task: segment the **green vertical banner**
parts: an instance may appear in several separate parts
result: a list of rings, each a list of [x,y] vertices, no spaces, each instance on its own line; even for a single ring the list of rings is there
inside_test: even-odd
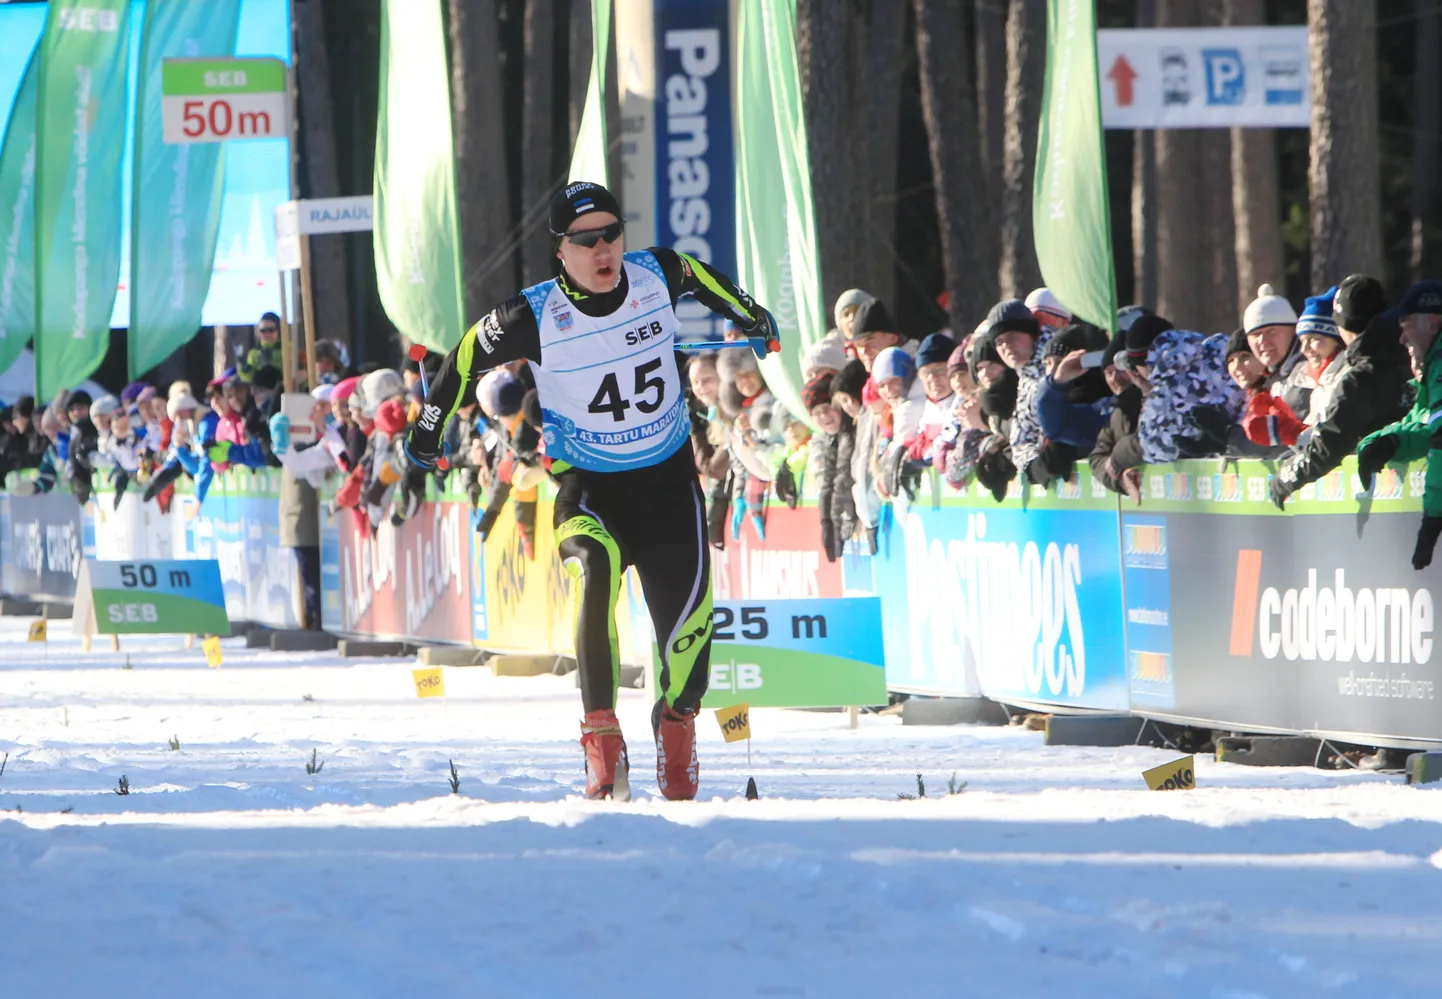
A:
[[[441,0],[383,0],[382,7],[378,121],[374,173],[374,252],[380,298],[389,318],[403,334],[431,349],[446,352],[456,345],[465,329],[451,108]]]
[[[199,329],[217,244],[224,179],[224,143],[166,144],[163,137],[162,72],[165,59],[232,55],[241,7],[238,0],[211,0],[203,5],[184,0],[148,0],[140,53],[133,172],[130,269],[130,314],[128,336],[128,375],[133,381],[193,338]]]
[[[130,0],[51,0],[40,48],[38,105],[36,208],[36,330],[34,340],[37,399],[47,400],[91,375],[105,357],[120,264],[122,231],[122,162],[126,127]]]
[[[737,13],[736,185],[737,275],[739,283],[774,314],[781,331],[782,351],[767,357],[761,366],[767,385],[793,414],[806,414],[800,399],[802,353],[826,333],[807,142],[796,53],[796,0],[755,0],[740,4]]]
[[[11,110],[0,150],[0,372],[7,370],[33,336],[35,327],[34,283],[34,211],[36,160],[36,122],[39,62],[38,49],[31,56]]]
[[[587,181],[608,185],[607,158],[607,131],[605,118],[606,70],[610,36],[612,1],[608,0],[591,0],[593,49],[591,71],[581,122],[579,126],[568,177],[570,182]]]
[[[1038,136],[1033,209],[1033,225],[1036,250],[1044,283],[1072,313],[1107,330],[1115,330],[1116,296],[1097,61],[1095,0],[1048,0],[1047,53],[1043,101]]]

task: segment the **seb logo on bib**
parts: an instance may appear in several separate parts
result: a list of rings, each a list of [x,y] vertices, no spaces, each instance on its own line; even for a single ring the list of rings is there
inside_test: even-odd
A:
[[[626,332],[624,338],[627,345],[636,345],[668,334],[659,321],[654,321],[648,324],[642,324]]]

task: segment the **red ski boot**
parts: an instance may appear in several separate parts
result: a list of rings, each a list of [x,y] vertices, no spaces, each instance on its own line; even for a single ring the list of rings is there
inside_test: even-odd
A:
[[[664,797],[671,801],[693,800],[698,792],[699,772],[695,740],[695,719],[698,711],[676,712],[663,699],[657,701],[652,717],[657,753],[657,775],[658,785]]]
[[[619,801],[630,801],[629,766],[624,739],[614,710],[595,710],[586,714],[581,724],[582,734],[581,741],[585,754],[587,780],[585,796],[594,800],[609,798]]]

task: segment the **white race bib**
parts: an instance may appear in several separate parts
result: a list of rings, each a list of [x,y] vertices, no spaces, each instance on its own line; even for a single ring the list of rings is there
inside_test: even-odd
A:
[[[674,454],[688,439],[690,426],[674,353],[675,334],[679,327],[665,279],[653,255],[645,251],[625,254],[623,263],[630,293],[624,305],[607,317],[590,317],[581,312],[553,280],[525,291],[540,330],[541,363],[532,365],[543,417],[546,456],[592,471],[610,472],[655,465]]]

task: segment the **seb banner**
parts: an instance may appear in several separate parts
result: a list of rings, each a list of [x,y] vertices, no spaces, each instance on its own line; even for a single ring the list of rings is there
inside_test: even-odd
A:
[[[1100,30],[1096,33],[1103,127],[1137,129],[1240,127],[1310,127],[1309,53],[1306,26],[1136,29]]]
[[[85,636],[97,634],[189,634],[230,635],[218,563],[213,560],[147,561],[100,561],[87,559],[81,564],[73,621],[74,634]]]
[[[823,600],[783,600],[716,602],[714,612],[709,686],[702,707],[718,708],[744,704],[754,707],[831,707],[883,704],[888,700],[881,629],[881,601],[872,597]],[[655,664],[659,690],[659,662]]]

